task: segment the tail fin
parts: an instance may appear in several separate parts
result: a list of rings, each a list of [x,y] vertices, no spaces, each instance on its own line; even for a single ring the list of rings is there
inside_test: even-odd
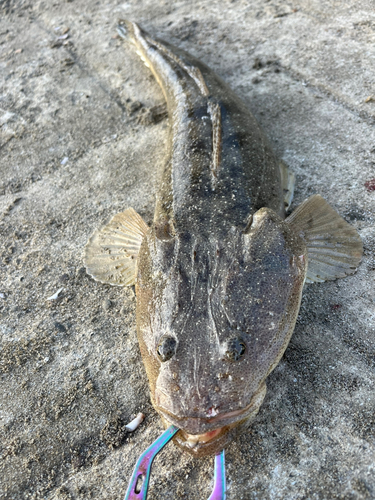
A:
[[[117,31],[118,33],[121,38],[132,43],[135,43],[135,29],[140,29],[136,24],[130,21],[122,19],[118,19]]]

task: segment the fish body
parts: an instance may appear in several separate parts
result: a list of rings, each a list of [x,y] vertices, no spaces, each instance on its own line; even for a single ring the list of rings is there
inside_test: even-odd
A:
[[[336,278],[353,273],[361,257],[362,247],[357,233],[318,194],[307,201],[285,220],[285,208],[290,202],[293,178],[275,156],[263,132],[246,106],[212,70],[189,54],[164,42],[154,40],[134,23],[123,21],[119,27],[119,33],[133,43],[138,54],[153,73],[166,98],[170,123],[170,135],[166,161],[160,174],[154,220],[150,229],[131,208],[119,214],[103,229],[94,233],[87,246],[85,260],[88,271],[94,278],[107,283],[136,285],[138,340],[149,381],[152,403],[166,425],[174,424],[181,429],[174,439],[182,448],[197,456],[216,453],[249,424],[258,411],[266,393],[266,378],[278,363],[290,340],[298,314],[304,283]]]

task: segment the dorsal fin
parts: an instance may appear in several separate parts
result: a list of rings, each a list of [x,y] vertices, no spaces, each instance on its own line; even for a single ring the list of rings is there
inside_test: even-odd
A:
[[[219,170],[221,157],[222,139],[221,115],[221,111],[219,103],[208,102],[208,111],[210,115],[212,124],[212,156],[210,165],[211,175],[211,184],[214,191],[216,186]]]
[[[293,197],[294,193],[295,177],[294,173],[290,170],[288,166],[283,160],[279,160],[279,165],[281,180],[281,185],[283,190],[285,210],[288,210],[291,204]]]

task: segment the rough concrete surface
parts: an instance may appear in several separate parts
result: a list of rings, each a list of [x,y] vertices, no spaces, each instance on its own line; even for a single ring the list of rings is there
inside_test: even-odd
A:
[[[343,280],[307,286],[294,336],[282,360],[268,380],[268,395],[250,431],[226,450],[228,499],[375,499],[375,313],[374,294],[375,260],[374,193],[369,182],[375,177],[375,4],[369,0],[314,0],[90,1],[4,0],[0,2],[1,141],[0,214],[0,499],[122,499],[137,456],[162,432],[162,425],[149,400],[147,381],[136,341],[134,290],[101,285],[86,275],[82,262],[82,248],[93,230],[130,205],[149,222],[153,216],[157,169],[163,160],[168,126],[162,93],[153,77],[134,52],[116,37],[116,20],[122,16],[138,22],[150,32],[188,50],[209,65],[234,88],[257,117],[277,151],[296,173],[297,184],[293,208],[311,194],[320,193],[360,232],[366,252],[357,274]],[[208,498],[213,484],[213,458],[193,459],[170,443],[155,461],[148,499]],[[131,435],[123,427],[140,410],[147,416],[143,424]],[[46,300],[61,289],[57,300]]]

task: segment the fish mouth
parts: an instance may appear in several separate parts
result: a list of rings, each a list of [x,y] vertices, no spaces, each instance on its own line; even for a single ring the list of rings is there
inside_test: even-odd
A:
[[[227,412],[209,418],[197,417],[178,417],[163,408],[155,407],[161,417],[165,427],[172,425],[177,426],[180,430],[173,439],[175,443],[189,453],[200,457],[210,455],[220,451],[245,427],[251,422],[258,412],[264,398],[266,391],[266,387],[264,383],[254,395],[249,404],[245,407],[240,409]]]
[[[202,457],[214,454],[219,452],[228,445],[231,440],[233,439],[240,428],[240,422],[235,422],[234,424],[217,428],[201,434],[191,434],[182,429],[175,419],[167,418],[160,412],[159,412],[165,428],[169,427],[173,421],[177,423],[173,424],[177,426],[181,429],[173,438],[174,443],[183,450],[196,457]]]

